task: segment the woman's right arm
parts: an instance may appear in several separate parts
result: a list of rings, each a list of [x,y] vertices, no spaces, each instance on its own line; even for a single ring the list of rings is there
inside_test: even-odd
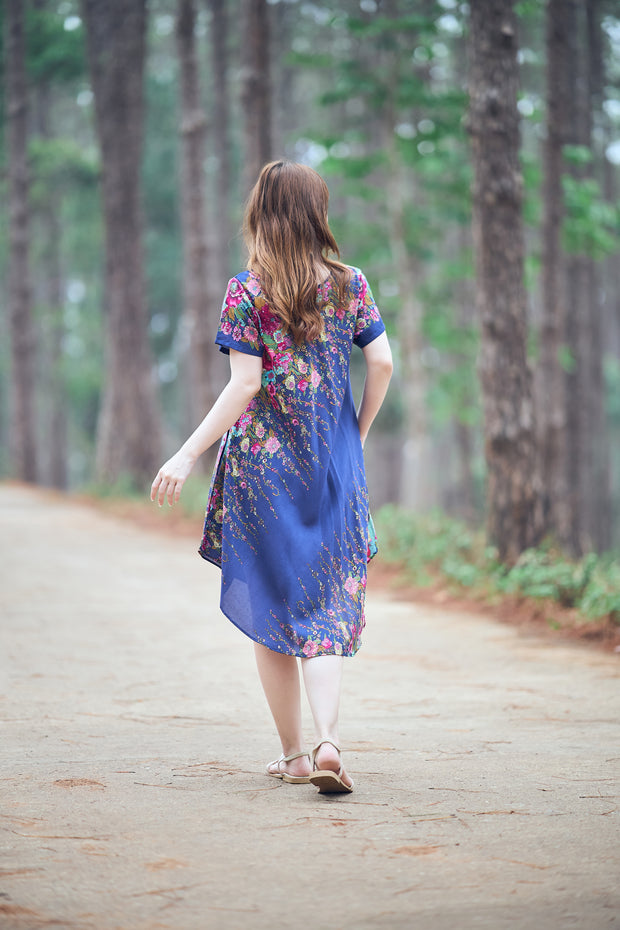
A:
[[[392,356],[386,333],[384,332],[362,349],[367,369],[362,398],[358,414],[358,420],[361,440],[364,445],[369,429],[381,406],[387,392],[393,369]]]
[[[262,358],[230,349],[230,365],[231,373],[229,381],[204,419],[175,455],[161,467],[151,487],[151,501],[157,500],[161,507],[166,497],[170,505],[178,502],[183,485],[200,455],[228,431],[244,411],[252,398],[261,387],[262,365]]]

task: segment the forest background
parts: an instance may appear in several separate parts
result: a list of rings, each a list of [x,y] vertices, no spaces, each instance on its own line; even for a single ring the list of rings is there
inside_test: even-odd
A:
[[[365,449],[372,506],[396,505],[439,522],[459,518],[456,550],[473,546],[466,527],[488,526],[484,557],[511,563],[539,542],[574,559],[606,552],[606,605],[620,618],[618,559],[620,544],[620,291],[618,177],[620,162],[620,17],[614,0],[475,0],[470,5],[453,0],[177,0],[82,0],[3,0],[1,199],[6,222],[0,231],[0,473],[59,488],[146,488],[162,461],[198,423],[227,376],[227,362],[212,345],[226,282],[246,261],[240,229],[244,199],[263,162],[279,156],[313,165],[330,184],[329,219],[345,261],[364,268],[386,323],[397,364],[393,384]],[[351,370],[358,393],[363,366],[360,353]],[[385,528],[405,525],[400,511],[392,511]],[[209,461],[197,492],[205,503]]]

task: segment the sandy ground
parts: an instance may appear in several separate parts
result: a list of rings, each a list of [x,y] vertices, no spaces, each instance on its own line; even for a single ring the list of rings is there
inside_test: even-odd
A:
[[[213,928],[408,928],[444,930],[620,927],[619,734],[620,658],[538,639],[484,618],[393,601],[370,589],[364,647],[346,666],[341,723],[347,767],[357,782],[352,796],[321,797],[311,785],[290,786],[263,775],[264,764],[278,755],[277,739],[255,674],[251,644],[218,611],[219,572],[196,555],[197,543],[152,533],[57,496],[7,485],[0,486],[2,678],[0,926],[3,930],[46,927],[73,930],[209,930]]]

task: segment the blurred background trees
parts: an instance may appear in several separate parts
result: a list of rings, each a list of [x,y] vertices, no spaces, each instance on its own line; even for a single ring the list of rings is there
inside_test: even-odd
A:
[[[0,233],[0,441],[2,474],[70,489],[98,482],[143,486],[164,455],[176,447],[226,377],[226,362],[211,344],[226,282],[245,262],[239,231],[244,198],[264,159],[283,156],[315,166],[330,186],[330,220],[345,261],[364,268],[386,321],[398,365],[388,399],[366,448],[373,507],[392,501],[422,512],[437,507],[474,524],[487,521],[491,541],[509,558],[542,534],[552,534],[570,554],[620,547],[620,292],[618,178],[620,159],[620,18],[613,0],[473,0],[469,5],[456,0],[161,0],[101,3],[90,0],[7,0],[3,6],[1,196],[7,223]],[[493,59],[501,70],[512,63],[508,94],[493,96]],[[512,155],[492,158],[494,144],[512,146]],[[351,375],[359,388],[359,358]]]

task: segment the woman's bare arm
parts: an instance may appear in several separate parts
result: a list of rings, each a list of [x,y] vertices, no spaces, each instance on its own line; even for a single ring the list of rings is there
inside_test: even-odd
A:
[[[236,421],[244,411],[252,398],[260,390],[262,373],[262,358],[230,349],[230,364],[231,372],[229,381],[204,419],[175,455],[170,458],[160,469],[152,485],[150,497],[161,506],[167,497],[169,505],[178,502],[183,485],[200,455],[218,440]]]
[[[362,349],[367,368],[362,398],[358,414],[358,420],[361,440],[364,445],[369,429],[381,406],[387,392],[393,369],[392,356],[387,336],[384,332]]]

